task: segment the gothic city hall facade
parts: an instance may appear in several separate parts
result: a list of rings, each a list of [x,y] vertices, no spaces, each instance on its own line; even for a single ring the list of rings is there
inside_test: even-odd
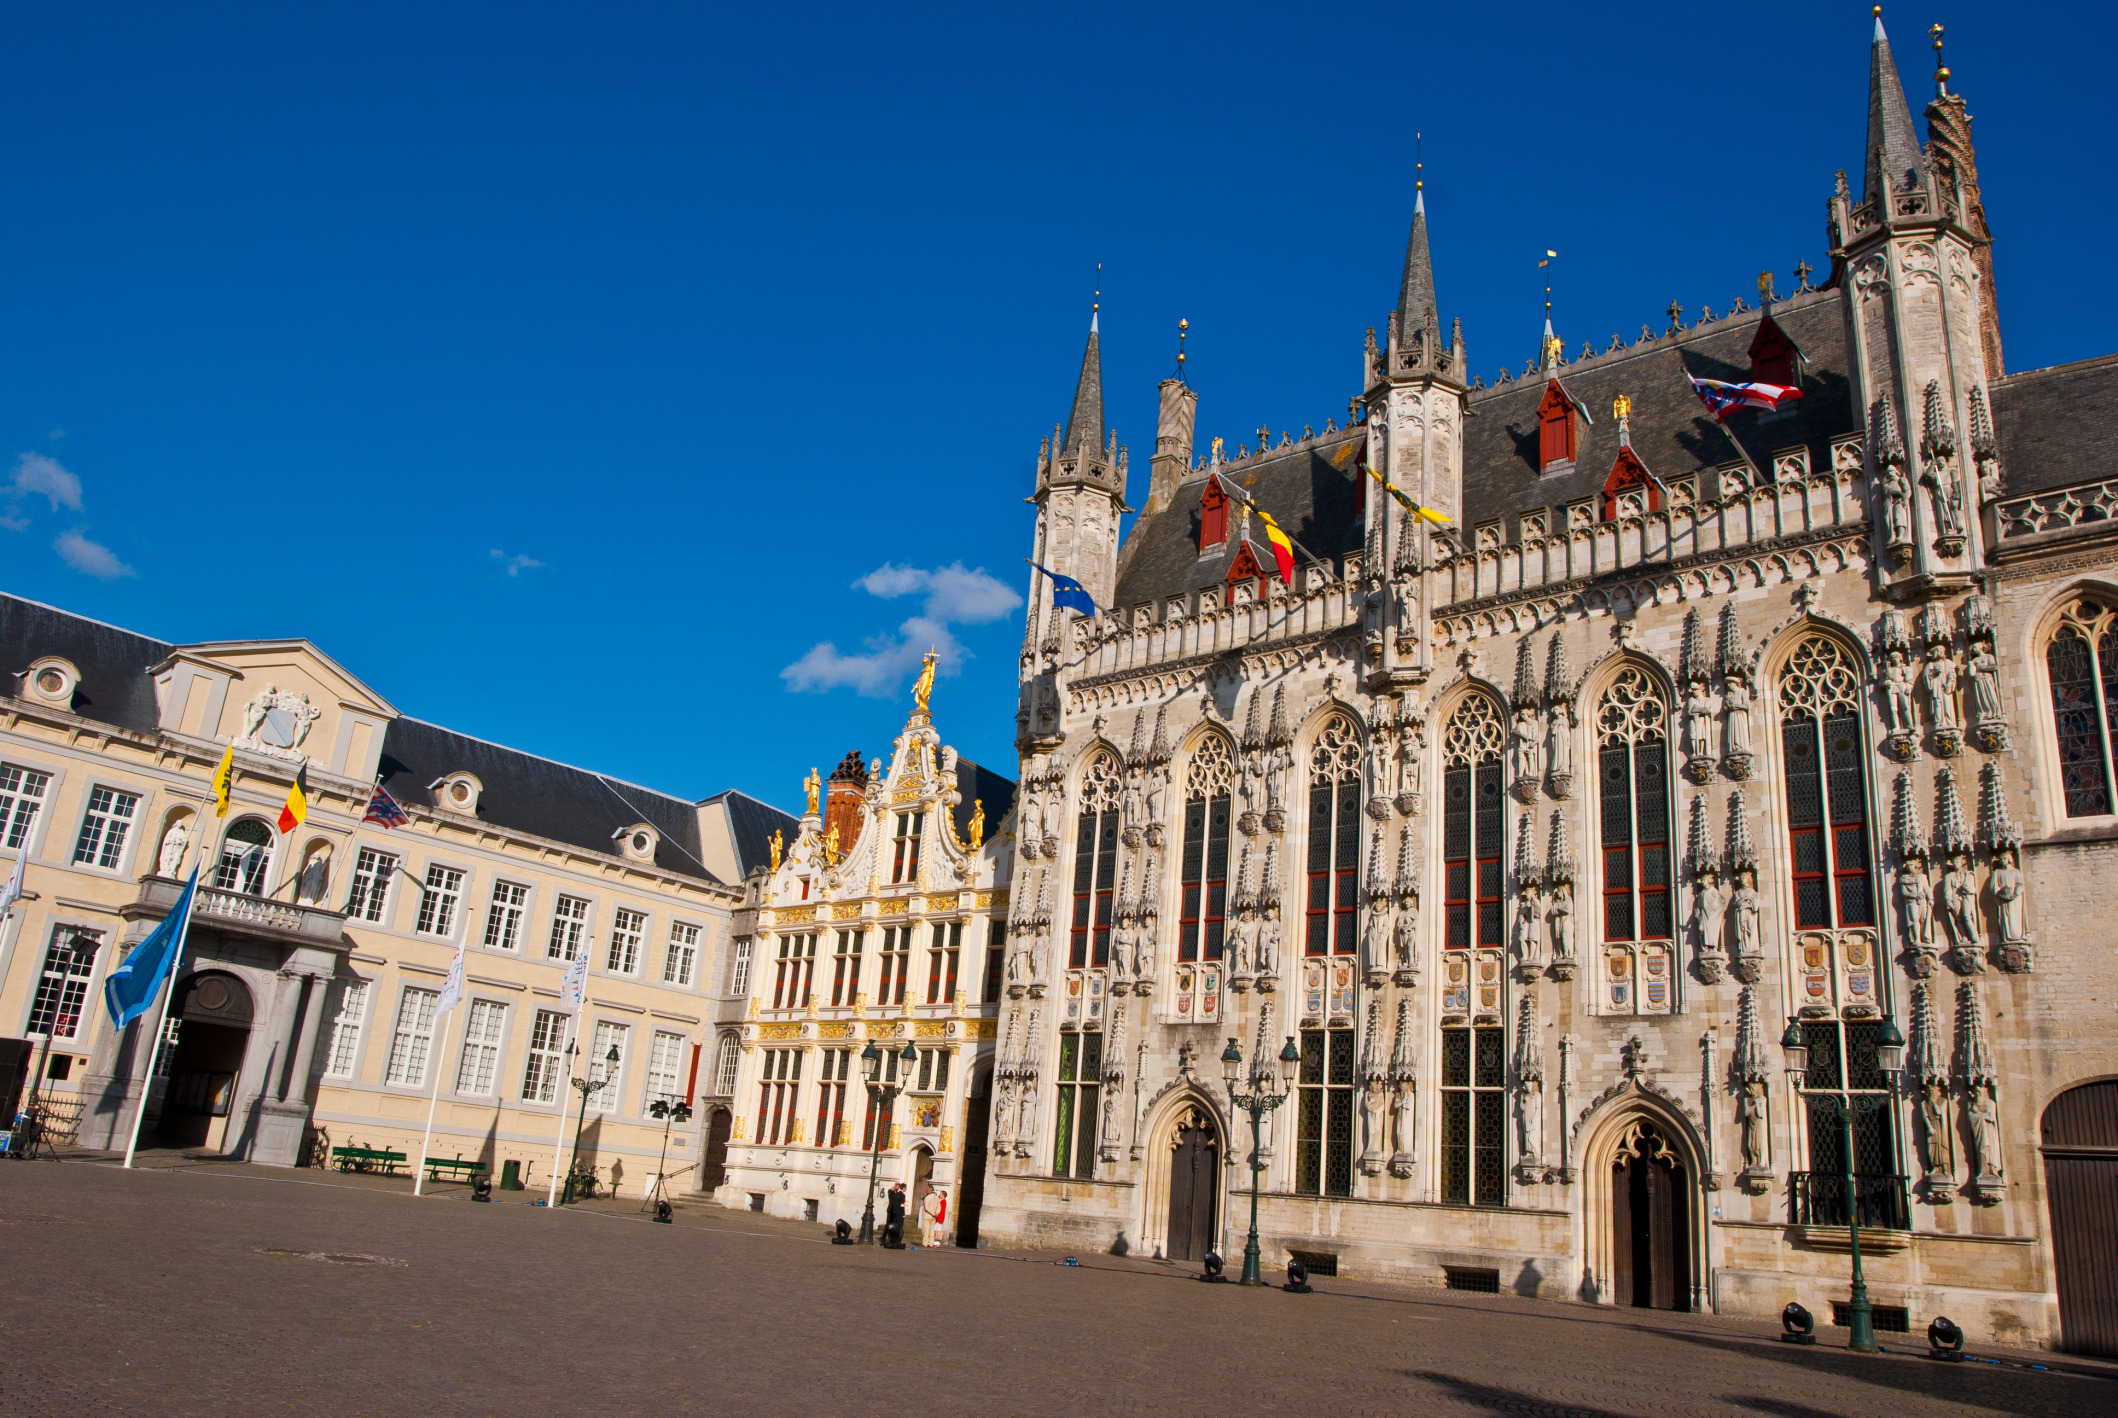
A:
[[[1051,580],[1035,574],[1020,663],[1019,768],[980,1241],[1196,1259],[1242,1248],[1251,1204],[1252,1120],[1222,1083],[1231,1040],[1242,1079],[1298,1050],[1289,1099],[1260,1120],[1258,1220],[1267,1263],[1610,1304],[1770,1316],[1796,1299],[1825,1316],[1845,1302],[1850,1220],[1858,1219],[1880,1328],[1946,1315],[1991,1338],[2118,1352],[2118,1258],[2107,1218],[2118,1177],[2118,1041],[2107,996],[2113,928],[2094,903],[2117,841],[2118,457],[2071,430],[2112,407],[2118,358],[2008,374],[1967,111],[1941,71],[1921,138],[1878,21],[1863,170],[1827,182],[1829,264],[1729,309],[1572,354],[1551,333],[1522,372],[1474,378],[1461,322],[1445,319],[1420,196],[1393,311],[1363,350],[1364,387],[1349,422],[1225,453],[1193,448],[1199,390],[1165,380],[1144,499],[1129,506],[1127,455],[1106,427],[1094,324],[1070,414],[1037,463],[1032,560],[1085,586],[1096,613],[1054,606]],[[1709,416],[1687,378],[1794,387],[1779,408]],[[1265,515],[1296,544],[1291,585],[1277,573]]]

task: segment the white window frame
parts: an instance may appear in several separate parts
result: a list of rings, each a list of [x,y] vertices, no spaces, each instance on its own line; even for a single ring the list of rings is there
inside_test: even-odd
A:
[[[605,969],[607,973],[634,976],[640,973],[650,917],[646,911],[627,907],[616,907],[613,913],[613,922],[607,944]]]
[[[107,930],[62,919],[51,922],[25,1004],[25,1036],[62,1041],[82,1040],[102,1002],[95,997],[94,984],[102,971],[104,950],[110,943]],[[88,953],[87,970],[80,974],[68,969],[55,976],[52,969],[53,955],[62,937],[68,940],[71,954],[73,941],[84,939],[94,943]],[[46,981],[58,979],[51,1023],[70,1017],[74,1023],[65,1033],[38,1028],[37,1003],[45,991]],[[70,1016],[63,1013],[70,1003],[73,1009]]]
[[[533,889],[529,884],[502,878],[495,878],[489,895],[488,916],[483,937],[484,948],[520,954],[533,898]],[[505,893],[520,893],[511,901],[503,902],[501,895]]]
[[[681,1078],[684,1045],[688,1042],[686,1035],[677,1032],[657,1029],[652,1032],[646,1075],[646,1090],[643,1096],[643,1106],[659,1098],[674,1102],[682,1099]],[[662,1065],[666,1043],[668,1058],[666,1071]]]
[[[420,904],[414,922],[414,933],[442,940],[452,939],[463,904],[464,888],[470,877],[470,870],[431,860],[421,881]],[[436,876],[444,878],[437,883]],[[437,898],[442,904],[436,907]]]
[[[135,829],[147,819],[149,796],[146,792],[114,783],[91,780],[86,786],[76,842],[70,861],[72,866],[121,875],[125,873],[139,834]],[[108,825],[111,820],[110,810],[120,798],[131,799],[131,806],[121,819],[115,852],[110,851]],[[103,825],[91,846],[89,839],[90,823],[99,819]],[[110,793],[112,802],[99,810],[96,803],[98,793]],[[98,860],[105,857],[113,857],[111,861]]]
[[[399,855],[378,847],[358,846],[352,884],[347,901],[347,914],[350,919],[387,926],[389,918],[393,884],[402,860]],[[364,871],[361,864],[372,857],[377,870]]]
[[[690,922],[672,921],[668,940],[665,947],[665,958],[662,983],[685,988],[691,988],[696,981],[700,938],[704,928]]]
[[[748,992],[755,941],[755,937],[744,937],[736,940],[731,960],[730,997],[743,998]]]
[[[560,1102],[565,1070],[564,1052],[568,1037],[571,1016],[566,1011],[538,1008],[533,1013],[519,1101],[536,1106],[550,1106]],[[538,1044],[539,1028],[546,1029],[544,1046]],[[533,1081],[541,1085],[533,1092]]]
[[[0,763],[0,850],[13,851],[33,850],[36,842],[36,829],[52,796],[52,789],[59,775],[53,771],[10,760]],[[32,779],[36,780],[34,793],[24,791]]]
[[[628,1062],[631,1025],[623,1021],[597,1019],[591,1032],[592,1044],[584,1076],[592,1081],[610,1077],[609,1085],[596,1091],[588,1101],[587,1109],[611,1115],[619,1112],[619,1100],[624,1088],[626,1067]],[[613,1075],[610,1071],[605,1057],[614,1043],[620,1057]]]
[[[427,1069],[433,1065],[432,1054],[436,1020],[433,1007],[438,1000],[438,988],[406,985],[401,990],[384,1077],[387,1086],[421,1090],[428,1082]],[[417,1072],[411,1072],[416,1060]]]
[[[247,813],[228,824],[222,834],[207,883],[217,890],[258,897],[266,896],[280,840],[275,828],[261,816]],[[232,848],[241,841],[233,836],[234,830],[247,822],[255,822],[265,834],[265,842],[245,844],[246,850],[235,854],[236,861],[228,882],[224,884],[222,877],[230,866],[228,859]],[[240,865],[252,849],[259,850],[255,872],[242,873]]]
[[[324,1077],[351,1078],[357,1076],[360,1041],[368,999],[372,992],[371,981],[361,978],[335,982],[338,1004],[330,1023],[330,1032],[324,1056]]]
[[[733,1097],[738,1086],[741,1057],[740,1037],[732,1033],[725,1033],[720,1036],[719,1052],[717,1056],[715,1078],[715,1096]]]
[[[579,950],[587,948],[594,904],[592,898],[568,892],[555,893],[551,931],[548,939],[546,959],[570,963]],[[570,903],[580,906],[579,915],[569,915],[566,909]],[[562,934],[565,942],[562,947]]]
[[[454,1089],[457,1096],[490,1097],[495,1095],[505,1049],[508,1009],[505,1001],[475,997],[465,1001],[465,1025]]]

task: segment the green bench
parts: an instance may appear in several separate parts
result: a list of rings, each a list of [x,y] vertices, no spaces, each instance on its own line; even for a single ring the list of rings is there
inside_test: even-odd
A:
[[[376,1149],[358,1146],[342,1146],[332,1149],[332,1159],[341,1172],[370,1172],[379,1170],[386,1175],[397,1176],[396,1167],[408,1161],[408,1153],[386,1149]]]
[[[444,1159],[429,1157],[423,1162],[430,1180],[439,1181],[443,1180],[440,1173],[449,1172],[454,1180],[465,1182],[474,1181],[477,1176],[487,1171],[483,1163],[476,1160]]]

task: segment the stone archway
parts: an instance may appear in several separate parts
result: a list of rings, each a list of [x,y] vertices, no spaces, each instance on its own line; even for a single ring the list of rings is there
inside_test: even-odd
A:
[[[1613,1104],[1591,1132],[1580,1154],[1583,1189],[1583,1298],[1606,1305],[1691,1311],[1707,1309],[1706,1207],[1702,1191],[1703,1169],[1693,1127],[1651,1094],[1634,1092]]]
[[[1188,1090],[1168,1102],[1149,1131],[1143,1184],[1144,1206],[1142,1233],[1153,1255],[1164,1259],[1198,1261],[1220,1246],[1221,1223],[1225,1212],[1226,1133],[1220,1116],[1209,1100]]]
[[[228,1122],[250,1037],[255,1005],[249,988],[235,975],[218,969],[196,972],[178,983],[168,1016],[176,1039],[169,1053],[157,1127],[158,1140],[166,1146],[223,1148],[226,1144]]]

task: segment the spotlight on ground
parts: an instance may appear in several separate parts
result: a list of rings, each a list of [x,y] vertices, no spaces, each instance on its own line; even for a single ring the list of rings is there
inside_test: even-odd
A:
[[[1203,1259],[1204,1274],[1200,1278],[1203,1282],[1214,1283],[1228,1283],[1223,1271],[1224,1263],[1222,1256],[1216,1251],[1209,1251]]]
[[[667,1199],[658,1199],[655,1203],[653,1217],[654,1222],[662,1224],[673,1224],[673,1206]]]
[[[1784,1309],[1781,1316],[1784,1332],[1781,1338],[1783,1342],[1799,1344],[1814,1344],[1816,1340],[1814,1333],[1815,1317],[1801,1304],[1791,1302]]]
[[[1287,1292],[1304,1294],[1313,1292],[1313,1288],[1308,1282],[1308,1273],[1305,1266],[1298,1260],[1290,1259],[1286,1267],[1287,1281],[1281,1288]]]
[[[851,1245],[855,1243],[853,1238],[851,1224],[846,1220],[842,1218],[836,1222],[832,1239],[832,1245]]]
[[[471,1185],[471,1200],[480,1203],[490,1203],[492,1199],[492,1184],[489,1175],[481,1173],[474,1176]]]
[[[1930,1344],[1930,1357],[1947,1362],[1962,1362],[1965,1358],[1964,1350],[1965,1336],[1961,1328],[1945,1316],[1938,1316],[1929,1324],[1927,1332]]]

